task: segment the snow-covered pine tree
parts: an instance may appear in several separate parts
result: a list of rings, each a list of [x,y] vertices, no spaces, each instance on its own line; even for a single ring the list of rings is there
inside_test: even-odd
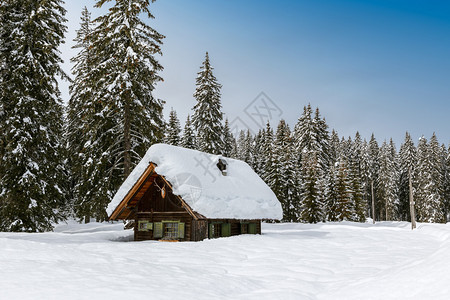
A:
[[[144,22],[140,17],[145,16],[149,19],[154,18],[149,9],[150,0],[115,0],[113,6],[109,9],[107,14],[96,18],[97,26],[92,35],[93,47],[95,54],[93,74],[95,74],[96,89],[94,97],[103,108],[102,113],[108,116],[108,120],[114,119],[114,125],[111,129],[114,133],[115,140],[110,141],[111,153],[114,159],[114,168],[119,169],[121,177],[127,177],[136,163],[141,159],[150,145],[163,139],[164,120],[162,114],[163,102],[153,97],[152,92],[158,82],[162,80],[158,74],[163,68],[156,59],[154,55],[162,55],[161,48],[163,36]],[[96,7],[101,7],[112,0],[101,0],[96,3]]]
[[[380,168],[379,168],[377,184],[377,202],[381,220],[386,220],[391,221],[396,219],[397,214],[396,210],[398,205],[397,180],[396,155],[395,146],[392,141],[389,145],[385,140],[379,152],[378,160]]]
[[[298,161],[301,161],[301,155],[305,152],[314,151],[319,155],[317,158],[320,165],[323,170],[327,169],[329,164],[330,148],[329,143],[328,126],[325,121],[325,120],[320,117],[320,113],[318,107],[313,118],[310,103],[309,105],[304,107],[304,111],[302,115],[295,126],[293,135],[294,141],[294,146],[298,156]]]
[[[376,219],[380,220],[380,213],[378,207],[376,195],[377,195],[377,189],[376,191],[378,175],[379,167],[378,157],[379,153],[379,147],[374,135],[372,133],[367,149],[367,173],[368,185],[367,183],[368,190],[367,192],[370,196],[371,217],[374,218],[374,222]],[[372,212],[372,207],[375,206],[375,212]],[[372,196],[372,185],[374,191]],[[375,205],[372,204],[375,203]]]
[[[319,108],[317,106],[313,120],[313,127],[315,132],[314,136],[316,141],[318,145],[319,162],[321,166],[323,173],[327,173],[328,171],[330,160],[330,138],[328,130],[328,126],[326,123],[325,119],[320,116]]]
[[[352,202],[354,209],[354,213],[353,220],[359,222],[365,222],[367,209],[367,202],[364,198],[361,170],[362,144],[361,137],[357,131],[354,141],[351,146],[351,151],[349,159],[349,175],[352,193]]]
[[[153,18],[149,10],[149,0],[116,0],[106,15],[101,16],[94,21],[97,25],[87,37],[91,57],[89,73],[80,72],[91,86],[86,92],[90,94],[86,105],[88,113],[83,116],[86,124],[83,137],[85,141],[79,158],[82,163],[82,175],[78,189],[78,217],[88,220],[91,216],[102,222],[107,218],[105,209],[120,184],[152,143],[161,141],[163,137],[164,120],[162,114],[163,102],[154,98],[152,92],[157,82],[161,80],[158,74],[162,67],[155,58],[155,54],[161,54],[160,46],[164,37],[141,20],[142,16]],[[108,0],[97,1],[96,7],[102,7]],[[77,87],[72,86],[72,92],[76,91]]]
[[[416,206],[416,213],[417,221],[422,222],[427,222],[427,216],[425,212],[427,196],[427,186],[429,182],[431,182],[431,173],[429,169],[428,156],[428,141],[423,135],[419,140],[417,148],[417,163],[415,167],[415,173],[416,191],[414,195],[414,198]]]
[[[168,123],[166,127],[166,134],[164,142],[170,145],[179,146],[181,142],[181,136],[180,138],[181,128],[180,123],[175,110],[172,108],[169,115],[169,119]]]
[[[329,155],[330,163],[329,161],[330,166],[334,166],[337,161],[338,161],[338,157],[340,156],[340,142],[339,137],[337,132],[333,129],[330,138],[330,146]]]
[[[192,149],[196,149],[196,139],[194,129],[191,122],[190,117],[188,114],[185,124],[182,137],[181,146],[187,148]]]
[[[334,176],[336,180],[335,187],[336,198],[334,214],[337,221],[349,220],[353,220],[354,214],[354,208],[352,202],[352,195],[351,184],[349,176],[348,162],[347,162],[345,157],[341,155],[338,160],[338,164],[336,170],[335,168],[336,175]]]
[[[443,206],[445,222],[448,222],[448,217],[450,201],[449,197],[450,188],[448,184],[449,182],[449,175],[450,177],[449,170],[448,161],[447,159],[449,154],[445,145],[443,143],[441,146],[441,158],[440,156],[441,164],[441,187]]]
[[[324,206],[325,220],[333,222],[339,221],[338,214],[339,216],[338,207],[338,192],[336,187],[337,181],[338,167],[334,164],[329,167],[329,174],[327,184],[327,192]]]
[[[60,65],[61,61],[58,48],[63,41],[66,29],[64,16],[66,12],[60,0],[36,1],[23,1],[3,0],[0,5],[0,20],[2,29],[0,31],[0,126],[2,135],[0,139],[0,231],[26,231],[31,232],[51,230],[53,222],[63,219],[62,211],[65,204],[65,197],[61,180],[64,179],[62,149],[63,111],[57,79],[57,76],[66,77]]]
[[[271,127],[269,121],[266,126],[265,134],[264,139],[264,143],[262,147],[261,157],[264,163],[262,170],[262,175],[261,177],[270,188],[274,190],[279,181],[278,175],[276,171],[276,167],[274,154],[273,143],[274,142],[273,131]]]
[[[410,177],[409,171],[411,168],[411,180],[414,185],[414,175],[417,158],[417,151],[413,141],[409,133],[406,132],[404,143],[401,145],[399,153],[399,201],[398,212],[400,220],[411,221],[410,210],[410,204],[409,175]]]
[[[318,108],[316,109],[314,117],[312,115],[312,110],[310,105],[304,107],[304,110],[302,115],[295,126],[293,135],[294,141],[294,147],[296,154],[298,163],[297,167],[299,171],[299,178],[301,182],[307,177],[311,179],[312,174],[316,174],[313,176],[318,176],[314,185],[318,192],[319,193],[310,193],[307,197],[318,197],[315,202],[323,204],[326,190],[326,186],[327,174],[330,162],[330,147],[329,142],[328,127],[324,119],[321,118]],[[317,162],[319,169],[313,171],[311,168],[311,160]],[[309,163],[308,167],[303,168],[302,162]],[[304,159],[301,157],[310,155],[310,156]],[[312,186],[310,182],[309,186],[310,191]],[[302,195],[301,202],[305,200]],[[306,195],[303,190],[301,194]]]
[[[446,219],[445,213],[445,207],[443,179],[443,173],[442,169],[444,166],[442,161],[443,153],[435,133],[434,132],[429,142],[428,153],[428,160],[430,176],[430,180],[426,187],[427,194],[423,211],[422,212],[422,221],[436,223],[444,223]]]
[[[223,131],[223,138],[224,142],[223,155],[227,157],[232,157],[234,146],[235,148],[236,141],[232,134],[230,130],[228,119],[226,119]]]
[[[320,190],[319,186],[319,182],[322,177],[321,171],[322,172],[318,157],[320,155],[315,151],[310,151],[302,154],[301,167],[300,171],[302,179],[301,192],[301,220],[310,223],[316,223],[323,220],[323,191]]]
[[[263,152],[264,142],[265,133],[263,129],[260,129],[254,138],[254,143],[252,149],[252,160],[251,165],[254,171],[262,178],[262,174],[264,166],[264,159],[262,155]]]
[[[65,142],[67,157],[66,162],[69,181],[67,189],[73,206],[74,214],[80,219],[84,218],[87,223],[92,215],[92,202],[85,198],[85,194],[81,187],[86,179],[83,175],[86,165],[91,157],[89,155],[88,146],[92,138],[91,126],[93,126],[92,121],[97,118],[95,115],[95,101],[93,101],[93,93],[94,87],[91,78],[91,74],[93,55],[91,45],[90,36],[94,27],[90,12],[84,6],[82,13],[80,27],[74,40],[75,44],[74,49],[79,49],[78,54],[70,60],[75,65],[72,69],[74,77],[69,88],[70,97],[67,109],[67,120],[65,128]]]
[[[445,167],[444,185],[445,187],[444,191],[445,199],[444,203],[445,205],[446,218],[447,222],[448,222],[450,218],[450,144],[447,150],[447,154],[444,161]]]
[[[298,220],[299,194],[298,194],[296,170],[296,160],[293,154],[293,145],[291,137],[291,133],[288,125],[284,120],[280,120],[277,130],[274,145],[274,152],[276,168],[278,175],[280,179],[278,185],[274,187],[274,191],[277,197],[281,202],[283,210],[283,221],[288,222],[293,222]]]
[[[239,135],[237,139],[237,159],[245,161],[246,151],[246,141],[245,132],[244,130],[240,130],[239,133]]]
[[[222,123],[223,115],[221,111],[221,95],[220,90],[222,86],[218,82],[216,78],[213,74],[213,68],[210,63],[208,52],[206,52],[205,60],[202,64],[201,69],[196,79],[196,89],[194,96],[197,102],[193,108],[192,122],[197,132],[197,136],[198,150],[209,153],[216,154],[221,154],[223,151],[223,128]]]

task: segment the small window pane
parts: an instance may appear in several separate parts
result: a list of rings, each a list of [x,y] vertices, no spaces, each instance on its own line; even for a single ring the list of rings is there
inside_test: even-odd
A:
[[[178,222],[174,223],[164,223],[164,238],[171,239],[177,239],[179,234],[178,233],[179,225],[178,227]]]

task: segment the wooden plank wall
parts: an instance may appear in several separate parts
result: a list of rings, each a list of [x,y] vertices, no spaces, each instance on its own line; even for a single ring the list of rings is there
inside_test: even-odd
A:
[[[191,235],[192,217],[186,212],[138,212],[135,227],[135,241],[153,240],[153,231],[138,231],[137,228],[139,220],[143,220],[148,221],[153,223],[157,222],[168,221],[177,221],[185,223],[185,237],[181,241],[191,241]]]

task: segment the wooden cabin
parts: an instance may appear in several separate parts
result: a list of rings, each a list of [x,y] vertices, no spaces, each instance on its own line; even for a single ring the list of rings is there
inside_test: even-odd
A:
[[[118,191],[108,207],[109,220],[134,220],[134,237],[135,241],[150,240],[175,241],[199,241],[209,238],[216,238],[242,234],[261,234],[261,219],[282,219],[281,205],[271,190],[253,171],[245,162],[184,148],[161,144],[157,144],[152,146]]]

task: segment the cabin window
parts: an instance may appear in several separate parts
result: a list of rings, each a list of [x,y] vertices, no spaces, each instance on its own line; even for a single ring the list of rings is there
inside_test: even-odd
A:
[[[178,223],[164,223],[164,238],[173,239],[177,239],[178,237]]]
[[[229,223],[221,223],[217,222],[219,223],[210,223],[209,226],[209,238],[213,238],[226,237],[231,236],[231,224]]]
[[[143,220],[139,220],[138,223],[138,230],[141,231],[148,231],[153,230],[153,223],[152,223],[148,221]]]
[[[154,238],[172,239],[183,239],[185,235],[185,223],[184,223],[177,221],[162,221],[164,222],[159,222],[154,224]]]

